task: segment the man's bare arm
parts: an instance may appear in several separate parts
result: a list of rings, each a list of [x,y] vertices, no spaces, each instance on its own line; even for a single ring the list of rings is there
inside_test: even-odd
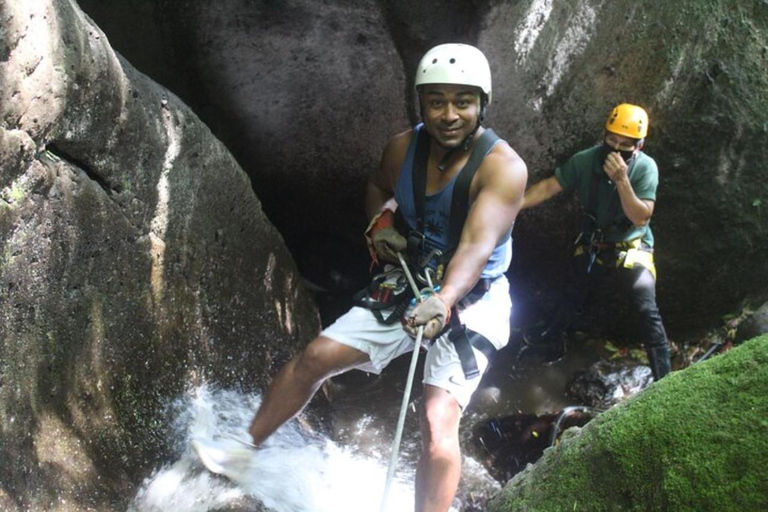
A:
[[[625,182],[616,182],[617,189],[620,199],[622,210],[629,220],[637,227],[642,227],[648,223],[653,213],[655,202],[650,200],[643,200],[638,198],[628,180]]]
[[[406,154],[412,131],[407,131],[394,136],[388,143],[383,153],[379,167],[369,176],[366,187],[365,208],[369,221],[386,207],[394,211],[397,205],[394,201],[394,192],[400,170]]]
[[[510,231],[518,213],[522,207],[527,179],[527,168],[521,158],[507,145],[503,144],[496,147],[485,159],[481,168],[475,178],[477,182],[477,194],[471,205],[458,247],[449,264],[440,294],[449,307],[453,305],[472,289],[477,282],[490,256],[497,245]]]
[[[524,202],[521,209],[525,209],[533,207],[546,201],[563,191],[562,187],[555,177],[551,175],[551,177],[538,182],[526,191],[524,197]]]
[[[634,225],[640,227],[648,223],[653,213],[655,202],[650,200],[644,200],[637,197],[632,186],[628,176],[628,167],[618,153],[611,153],[607,156],[604,166],[604,171],[609,178],[616,184],[617,192],[619,196],[623,212]]]

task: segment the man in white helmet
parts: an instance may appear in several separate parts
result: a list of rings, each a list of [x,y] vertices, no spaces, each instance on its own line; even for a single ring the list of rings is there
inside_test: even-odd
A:
[[[367,181],[366,210],[371,222],[366,234],[373,260],[398,265],[398,252],[429,266],[441,287],[413,309],[388,319],[366,307],[355,307],[327,328],[277,374],[249,428],[256,447],[303,408],[326,379],[354,368],[380,373],[393,358],[413,350],[417,327],[424,326],[424,340],[428,346],[423,381],[425,386],[421,409],[423,449],[416,476],[416,511],[448,511],[459,483],[461,460],[458,434],[460,417],[487,366],[490,355],[508,343],[511,306],[508,282],[504,274],[511,260],[511,231],[522,202],[528,174],[523,160],[504,142],[480,124],[491,98],[491,76],[488,62],[480,50],[469,45],[447,44],[432,48],[420,61],[415,82],[420,100],[423,124],[393,137],[386,146],[379,167]],[[395,229],[395,210],[401,220],[401,230]]]

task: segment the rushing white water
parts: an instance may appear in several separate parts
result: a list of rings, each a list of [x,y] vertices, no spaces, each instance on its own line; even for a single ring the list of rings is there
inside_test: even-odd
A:
[[[165,465],[143,484],[129,508],[129,512],[203,512],[242,502],[257,500],[276,512],[354,512],[379,511],[386,478],[388,453],[372,458],[354,453],[354,448],[343,448],[324,438],[308,435],[294,422],[290,422],[275,433],[244,465],[236,483],[206,471],[190,446],[192,439],[247,439],[246,428],[260,400],[259,395],[246,395],[233,391],[222,391],[201,387],[174,405],[178,413],[174,428],[182,449],[180,458]],[[406,468],[399,470],[388,497],[386,510],[394,512],[413,510],[413,471]]]

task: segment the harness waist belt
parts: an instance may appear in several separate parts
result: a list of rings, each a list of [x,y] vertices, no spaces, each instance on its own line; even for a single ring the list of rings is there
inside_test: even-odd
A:
[[[478,350],[490,361],[497,351],[495,347],[489,340],[479,333],[468,329],[460,322],[457,308],[453,307],[451,312],[450,329],[447,337],[454,345],[460,360],[465,377],[468,381],[481,375],[472,347]],[[466,296],[463,300],[469,300],[471,304],[479,300],[490,288],[495,278],[482,278],[478,282]]]
[[[636,249],[648,252],[653,252],[653,248],[647,245],[639,238],[628,241],[611,242],[597,241],[589,241],[582,233],[577,240],[577,243],[581,242],[581,245],[592,248],[598,251],[613,250],[623,250]]]

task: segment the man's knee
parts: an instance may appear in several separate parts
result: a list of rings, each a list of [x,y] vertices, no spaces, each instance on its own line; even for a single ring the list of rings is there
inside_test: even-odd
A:
[[[296,358],[295,371],[298,377],[313,380],[323,380],[364,362],[367,358],[366,354],[330,339],[320,336],[311,342]]]
[[[461,414],[461,410],[457,402],[447,391],[430,386],[426,386],[432,390],[426,393],[422,409],[421,422],[423,437],[424,451],[438,451],[446,449],[454,449],[458,442],[458,426]]]

